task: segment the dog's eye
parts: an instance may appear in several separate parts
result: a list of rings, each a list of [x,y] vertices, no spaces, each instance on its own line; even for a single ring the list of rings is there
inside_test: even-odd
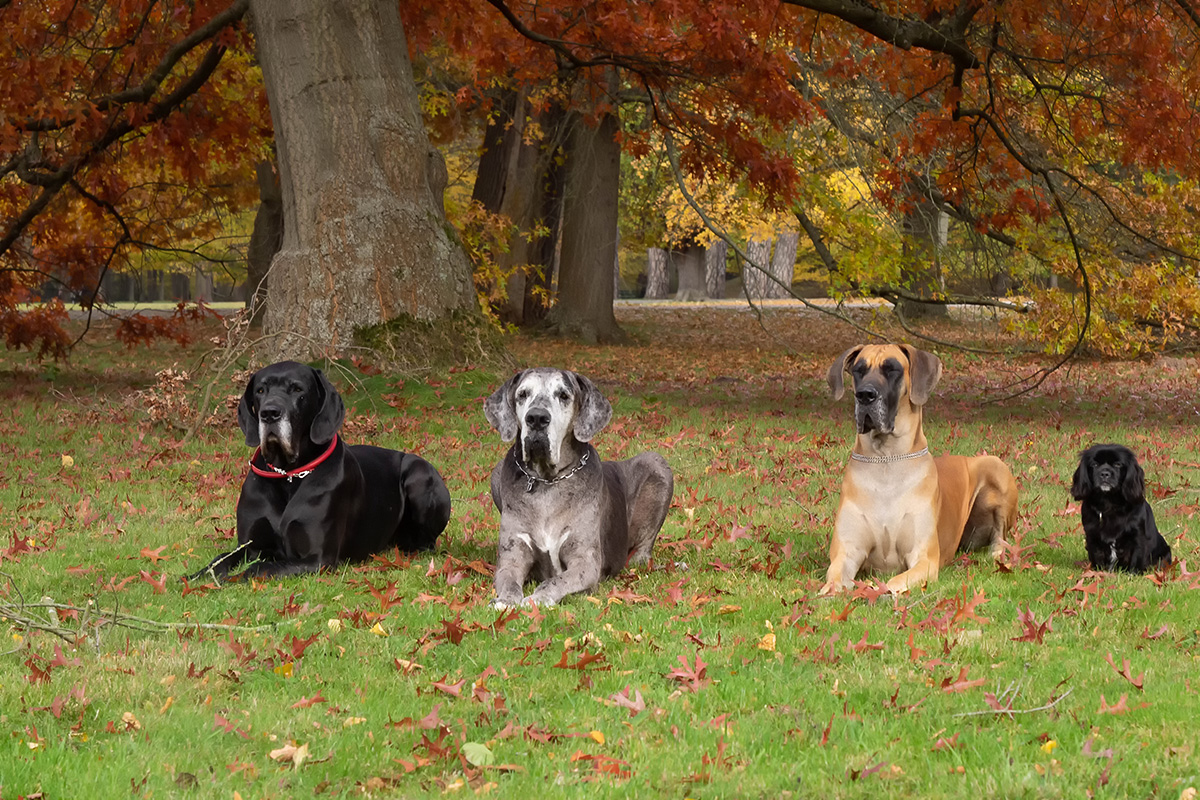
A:
[[[559,389],[554,395],[557,400],[562,403],[567,403],[570,399],[570,395],[564,390]]]
[[[529,394],[528,390],[522,389],[516,393],[515,398],[518,402],[522,402],[528,398]]]
[[[256,391],[256,394],[261,395],[264,393],[265,389],[262,387],[258,387]]]

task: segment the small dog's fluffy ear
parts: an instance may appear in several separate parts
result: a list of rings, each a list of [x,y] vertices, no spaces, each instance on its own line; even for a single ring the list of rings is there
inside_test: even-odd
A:
[[[515,400],[515,390],[525,371],[519,371],[487,398],[484,405],[484,411],[486,419],[499,433],[504,442],[509,442],[515,439],[519,431],[519,423],[516,415]]]
[[[579,442],[588,442],[608,424],[612,415],[612,408],[610,403],[593,383],[587,378],[572,372],[570,375],[576,383],[580,407],[573,424],[573,433]]]
[[[1092,491],[1090,463],[1091,459],[1090,452],[1085,450],[1080,455],[1080,461],[1073,476],[1071,490],[1071,497],[1079,502],[1085,499]]]
[[[1121,486],[1121,491],[1124,498],[1130,504],[1138,503],[1144,501],[1145,488],[1144,483],[1144,472],[1134,456],[1130,455],[1128,462],[1124,464],[1124,475]]]
[[[321,407],[314,418],[310,427],[309,436],[312,441],[317,444],[325,444],[332,441],[333,437],[341,427],[344,420],[345,413],[344,404],[338,392],[326,378],[321,370],[313,368],[314,380],[319,392],[323,395]]]
[[[259,447],[261,443],[257,415],[254,400],[254,395],[257,373],[255,373],[248,381],[243,395],[238,406],[237,416],[239,426],[245,436],[245,444],[250,447]]]

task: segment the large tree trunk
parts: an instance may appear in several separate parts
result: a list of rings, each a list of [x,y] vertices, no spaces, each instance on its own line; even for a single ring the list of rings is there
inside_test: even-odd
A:
[[[714,299],[724,299],[725,295],[726,273],[726,261],[728,250],[727,242],[722,239],[715,239],[705,252],[706,289],[708,297]]]
[[[704,301],[707,297],[707,289],[705,267],[705,252],[703,247],[693,244],[680,251],[676,251],[675,263],[677,268],[678,286],[675,299],[679,301],[688,302]]]
[[[742,270],[744,291],[749,298],[754,300],[767,298],[767,294],[769,281],[767,275],[770,265],[771,239],[762,240],[751,239],[747,244],[746,251],[748,263],[743,264]]]
[[[607,113],[596,128],[587,125],[580,114],[570,114],[568,126],[561,256],[556,306],[550,314],[551,325],[560,334],[577,337],[589,342],[622,341],[625,337],[614,317],[612,268],[615,255],[620,168],[620,146],[616,139],[620,124],[615,114]]]
[[[770,271],[774,280],[769,281],[767,289],[767,297],[779,299],[790,297],[795,273],[795,264],[799,236],[797,232],[785,232],[780,234],[776,240],[770,267]]]
[[[266,306],[268,283],[268,273],[272,260],[280,248],[283,234],[283,216],[282,195],[278,174],[271,160],[262,160],[256,166],[256,177],[260,198],[260,204],[255,216],[247,254],[247,278],[245,290],[245,305],[250,311],[252,325],[261,325]]]
[[[664,248],[648,248],[646,282],[644,297],[648,299],[666,299],[669,289],[668,253]]]
[[[448,231],[441,203],[446,180],[446,166],[424,131],[404,33],[396,3],[385,0],[251,0],[258,50],[274,125],[283,199],[284,233],[281,250],[273,262],[264,331],[275,335],[278,355],[305,358],[336,352],[352,344],[354,330],[403,315],[433,321],[456,309],[471,309],[474,301],[469,263],[457,241]]]

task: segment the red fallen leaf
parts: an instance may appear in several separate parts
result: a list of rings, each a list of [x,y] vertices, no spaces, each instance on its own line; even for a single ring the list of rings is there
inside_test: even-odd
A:
[[[1151,640],[1156,640],[1168,632],[1168,626],[1164,623],[1155,633],[1151,634],[1149,632],[1148,626],[1145,627],[1141,635],[1141,638]]]
[[[1107,758],[1111,760],[1115,754],[1111,747],[1098,751],[1091,749],[1095,737],[1089,737],[1085,742],[1082,748],[1082,754],[1089,757],[1096,758]]]
[[[826,727],[823,729],[822,736],[819,742],[819,746],[824,747],[828,742],[830,732],[832,727],[832,723],[834,718],[834,714],[831,714],[830,719]]]
[[[188,668],[187,677],[197,679],[203,678],[205,674],[213,668],[211,665],[198,670],[196,670],[194,662],[190,662]]]
[[[456,683],[451,684],[446,682],[448,675],[441,680],[433,682],[432,686],[437,690],[456,697],[460,697],[463,687],[466,682],[466,678],[462,679]]]
[[[1031,611],[1027,608],[1018,614],[1018,623],[1022,626],[1023,632],[1019,637],[1012,637],[1012,641],[1026,641],[1041,644],[1046,633],[1053,630],[1052,626],[1053,612],[1049,616],[1044,623],[1038,624]]]
[[[316,704],[328,702],[322,695],[320,691],[315,695],[308,698],[303,698],[292,705],[291,708],[309,708]]]
[[[957,731],[951,738],[947,739],[943,737],[939,737],[930,750],[934,752],[949,749],[954,749],[960,746],[958,740],[959,734]]]
[[[32,656],[23,663],[30,669],[30,674],[26,676],[29,683],[35,685],[42,683],[48,683],[50,680],[50,668],[44,670],[39,667]]]
[[[313,644],[322,635],[318,633],[306,639],[300,639],[292,634],[289,647],[293,661],[302,658],[307,648]],[[288,640],[285,639],[284,644],[288,646]]]
[[[203,595],[217,587],[211,582],[192,587],[187,578],[183,578],[184,586],[180,596],[186,596],[194,593]]]
[[[94,567],[85,567],[82,565],[69,566],[65,568],[65,572],[70,575],[77,577],[81,577],[98,569]]]
[[[991,692],[986,692],[984,698],[986,703],[992,710],[1000,712],[1008,712],[1012,710],[1012,704],[1015,699],[1015,695],[1010,696],[1007,705],[1002,705],[999,701],[995,694]]]
[[[601,663],[605,661],[606,657],[601,651],[594,654],[589,654],[586,647],[579,659],[573,664],[568,663],[568,659],[569,651],[564,650],[562,656],[557,664],[553,665],[555,668],[584,670],[593,663]],[[611,666],[597,667],[597,669],[607,670],[611,669]]]
[[[878,643],[868,643],[868,632],[865,628],[862,637],[857,643],[847,643],[847,649],[856,653],[868,650],[884,650],[884,645],[882,642]]]
[[[693,663],[689,664],[687,657],[683,655],[679,656],[677,660],[681,663],[683,667],[674,668],[668,673],[667,677],[678,682],[690,691],[696,692],[713,682],[706,675],[707,663],[703,661],[697,652]]]
[[[668,584],[663,587],[666,593],[667,600],[673,605],[678,605],[682,600],[682,588],[688,580],[682,578],[681,580]]]
[[[984,624],[990,620],[979,616],[976,612],[976,607],[988,601],[982,590],[976,590],[973,597],[969,600],[966,599],[966,586],[964,585],[957,599],[958,607],[953,618],[953,624],[965,619],[972,619]]]
[[[235,725],[220,714],[214,714],[214,727],[219,729],[223,732],[228,733],[235,733],[243,738],[248,740],[250,738],[246,732],[240,729],[235,727]]]
[[[842,610],[842,611],[835,614],[831,612],[829,619],[832,622],[845,622],[848,618],[851,612],[855,607],[853,603],[847,603],[847,604]]]
[[[974,680],[966,680],[969,667],[963,667],[956,679],[947,678],[942,681],[941,686],[943,692],[952,693],[962,692],[972,688],[984,685],[986,682],[986,678],[982,678]]]
[[[890,593],[885,584],[877,581],[872,582],[862,581],[856,581],[854,590],[850,593],[850,597],[856,599],[866,599],[869,606],[873,606],[879,597],[883,596]]]
[[[153,587],[155,595],[165,593],[165,586],[167,578],[165,574],[160,573],[161,577],[159,580],[155,580],[152,574],[144,570],[139,571],[142,582],[148,583]]]
[[[153,550],[147,547],[142,548],[140,552],[141,556],[150,560],[156,565],[158,561],[169,559],[169,556],[162,555],[162,551],[167,547],[165,545]]]
[[[445,597],[437,595],[432,595],[422,591],[414,598],[412,602],[421,604],[423,607],[429,603],[439,603],[444,605],[449,604]]]
[[[1139,690],[1143,690],[1143,684],[1144,672],[1139,674],[1135,679],[1131,674],[1130,667],[1130,661],[1127,659],[1123,659],[1122,669],[1118,669],[1114,662],[1111,652],[1106,655],[1106,661],[1119,675],[1127,680]]]
[[[640,690],[634,690],[634,697],[630,698],[630,692],[631,688],[628,684],[622,691],[611,694],[608,699],[621,707],[628,709],[630,713],[630,718],[636,717],[640,713],[645,710],[645,703]]]
[[[910,631],[907,644],[910,650],[910,661],[916,662],[926,655],[927,655],[927,651],[917,648],[914,643],[914,632]]]
[[[578,749],[570,758],[569,762],[590,762],[593,769],[598,772],[614,775],[622,780],[631,777],[632,772],[624,768],[629,766],[628,762],[602,755],[587,754]]]
[[[56,667],[68,666],[75,667],[81,666],[81,661],[79,658],[67,659],[64,655],[60,644],[55,644],[54,649],[55,657],[48,662],[48,669]]]
[[[133,575],[135,576],[129,576],[118,582],[115,576],[110,577],[108,584],[104,588],[109,591],[116,592],[123,591],[129,583],[139,576]]]
[[[1096,713],[1103,714],[1121,714],[1126,713],[1131,710],[1127,705],[1128,693],[1123,693],[1117,703],[1113,705],[1108,705],[1103,694],[1101,696],[1100,707]]]

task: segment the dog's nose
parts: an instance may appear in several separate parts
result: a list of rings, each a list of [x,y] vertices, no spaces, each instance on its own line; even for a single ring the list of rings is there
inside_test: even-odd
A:
[[[879,395],[878,391],[872,387],[864,387],[855,391],[855,397],[857,402],[863,405],[867,405],[874,402],[878,399]]]
[[[547,410],[539,409],[530,409],[525,416],[525,424],[528,429],[541,431],[548,428],[551,419],[550,414]]]
[[[267,423],[273,423],[279,421],[282,416],[282,409],[275,407],[262,407],[259,411],[259,421]]]

